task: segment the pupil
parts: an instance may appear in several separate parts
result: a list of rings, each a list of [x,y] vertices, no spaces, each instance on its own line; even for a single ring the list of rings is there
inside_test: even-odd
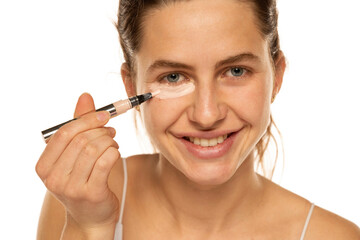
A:
[[[174,82],[178,81],[179,75],[177,74],[169,74],[171,75],[167,75],[169,76],[167,77],[170,82]]]
[[[242,73],[242,69],[240,68],[234,68],[231,70],[233,75],[238,76],[240,76]]]

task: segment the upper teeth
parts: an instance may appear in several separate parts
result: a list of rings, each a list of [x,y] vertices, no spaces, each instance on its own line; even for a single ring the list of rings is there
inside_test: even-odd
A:
[[[193,137],[189,137],[190,141],[195,144],[198,145],[205,147],[214,146],[218,144],[223,142],[229,136],[226,134],[215,138],[208,139]]]

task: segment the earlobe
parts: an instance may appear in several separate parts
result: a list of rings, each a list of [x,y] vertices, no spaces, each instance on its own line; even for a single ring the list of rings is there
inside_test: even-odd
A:
[[[121,66],[121,74],[124,85],[128,96],[129,97],[136,95],[136,89],[135,82],[133,81],[130,69],[127,63],[123,63]]]

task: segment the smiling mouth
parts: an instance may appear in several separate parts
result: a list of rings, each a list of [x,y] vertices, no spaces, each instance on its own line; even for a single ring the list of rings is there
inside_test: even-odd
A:
[[[183,139],[188,141],[196,145],[203,147],[211,147],[216,146],[222,143],[229,137],[234,133],[232,133],[223,135],[213,138],[208,139],[204,138],[190,137],[183,137]]]

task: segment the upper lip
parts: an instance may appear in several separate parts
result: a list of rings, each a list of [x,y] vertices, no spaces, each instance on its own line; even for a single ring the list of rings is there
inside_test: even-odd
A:
[[[191,137],[198,138],[202,138],[207,139],[216,138],[220,136],[228,135],[232,133],[240,131],[242,129],[236,129],[232,130],[226,130],[208,131],[194,132],[190,132],[174,133],[173,135],[178,138]]]

